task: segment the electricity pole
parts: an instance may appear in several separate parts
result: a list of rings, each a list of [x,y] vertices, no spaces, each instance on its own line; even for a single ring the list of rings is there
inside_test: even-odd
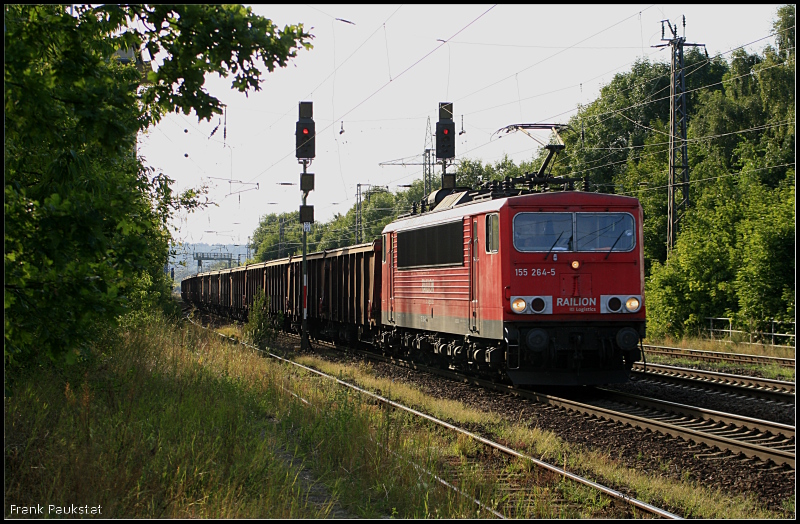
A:
[[[687,118],[683,46],[704,46],[704,44],[686,43],[685,34],[685,17],[683,17],[684,37],[677,36],[677,25],[672,26],[668,20],[662,20],[662,40],[668,43],[652,47],[671,47],[670,104],[669,165],[668,196],[667,251],[671,251],[675,245],[680,222],[689,205],[689,173],[687,143]],[[672,34],[672,38],[665,38],[664,25],[665,21]]]

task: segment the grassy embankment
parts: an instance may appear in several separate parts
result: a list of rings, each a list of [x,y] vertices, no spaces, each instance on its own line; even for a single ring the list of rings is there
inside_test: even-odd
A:
[[[413,423],[401,412],[381,409],[329,382],[298,372],[243,347],[226,344],[208,332],[189,326],[181,328],[155,322],[100,339],[95,357],[63,373],[43,369],[15,381],[11,396],[4,398],[5,446],[5,516],[13,516],[11,506],[99,507],[101,517],[306,518],[330,516],[471,517],[487,515],[471,500],[455,493],[414,468],[407,458],[431,470],[443,454],[454,453],[434,428]],[[495,481],[465,467],[460,476],[460,488],[490,503],[498,493]],[[542,495],[543,511],[528,516],[582,516],[582,511],[547,503],[559,496],[556,491]],[[299,479],[312,473],[317,490]]]
[[[479,449],[469,441],[414,422],[401,413],[380,408],[325,381],[284,366],[194,328],[175,328],[160,321],[99,339],[95,358],[63,373],[42,370],[16,381],[11,396],[4,399],[6,517],[12,505],[102,506],[102,517],[309,518],[348,514],[361,516],[454,517],[489,516],[473,503],[438,484],[392,452],[433,469],[437,463],[465,464],[460,486],[489,504],[503,496],[495,480],[469,470],[464,459]],[[432,399],[410,388],[375,378],[369,365],[341,366],[310,358],[306,361],[457,423],[480,424],[498,437],[533,454],[629,486],[642,500],[665,500],[685,516],[713,518],[772,518],[783,516],[763,510],[748,498],[702,489],[689,479],[679,482],[650,477],[620,466],[610,454],[573,449],[554,435],[452,403]],[[606,500],[563,482],[531,491],[527,516],[588,518],[604,515]],[[321,489],[310,490],[301,468],[310,468]],[[528,464],[510,463],[508,472],[530,472]],[[304,397],[312,406],[299,401],[291,392]],[[787,511],[794,512],[794,501],[787,501]]]

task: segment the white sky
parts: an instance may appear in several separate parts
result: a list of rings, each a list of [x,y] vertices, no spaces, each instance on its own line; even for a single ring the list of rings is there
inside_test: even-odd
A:
[[[428,120],[435,131],[439,102],[452,102],[457,132],[466,131],[456,138],[456,160],[467,158],[493,164],[506,154],[518,164],[535,156],[537,143],[521,133],[491,137],[496,130],[513,123],[566,123],[580,105],[594,101],[616,73],[627,72],[636,59],[645,55],[652,61],[669,61],[669,48],[651,48],[661,43],[661,19],[677,24],[679,37],[684,35],[681,16],[685,14],[687,43],[705,43],[710,57],[749,43],[749,52],[759,52],[768,44],[775,45],[774,37],[768,38],[778,5],[495,5],[324,5],[258,5],[252,11],[273,20],[278,27],[301,22],[314,37],[312,51],[301,50],[288,67],[266,74],[261,91],[246,96],[230,90],[230,79],[209,78],[206,89],[228,106],[227,137],[223,142],[223,125],[209,138],[220,119],[199,123],[194,115],[171,115],[140,138],[139,151],[149,164],[174,179],[176,190],[208,184],[215,206],[176,218],[177,241],[245,244],[264,214],[296,211],[301,201],[299,174],[303,171],[294,154],[298,101],[313,101],[316,126],[316,158],[308,169],[316,175],[316,188],[307,199],[320,223],[355,205],[356,183],[387,186],[391,191],[422,177],[422,165],[380,167],[379,163],[399,159],[421,163]],[[278,182],[294,182],[297,186],[280,186]],[[540,140],[547,140],[548,132],[539,132]],[[439,170],[435,171],[434,184],[439,184]]]

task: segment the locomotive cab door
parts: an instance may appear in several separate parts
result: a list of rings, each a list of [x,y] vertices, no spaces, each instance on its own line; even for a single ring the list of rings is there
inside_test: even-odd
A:
[[[390,233],[387,235],[388,245],[388,251],[387,255],[388,257],[388,288],[389,303],[388,320],[393,323],[395,321],[394,314],[394,268],[395,262],[394,251],[395,242],[394,240],[396,233]]]
[[[479,265],[478,226],[478,220],[476,218],[472,220],[470,247],[468,251],[469,260],[470,284],[469,327],[470,331],[476,332],[480,332],[479,303],[478,299],[479,295],[479,286],[480,278]]]

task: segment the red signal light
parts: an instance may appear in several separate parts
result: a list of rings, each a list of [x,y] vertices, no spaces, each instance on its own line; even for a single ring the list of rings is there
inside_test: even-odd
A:
[[[308,135],[309,133],[309,132],[308,128],[303,128],[302,132],[303,132],[304,135]]]
[[[444,135],[448,135],[449,133],[449,131],[446,127],[443,131]]]

